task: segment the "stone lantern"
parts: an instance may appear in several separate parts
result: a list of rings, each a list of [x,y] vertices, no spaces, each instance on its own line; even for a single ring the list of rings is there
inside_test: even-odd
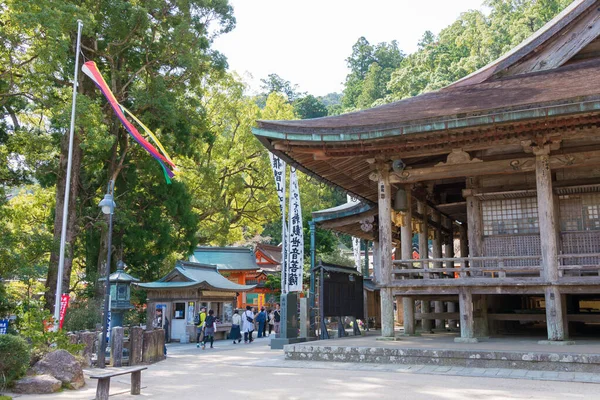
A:
[[[111,315],[110,328],[118,326],[123,326],[123,316],[124,312],[133,308],[130,301],[130,286],[132,282],[139,282],[139,280],[124,272],[126,266],[124,262],[120,260],[117,264],[117,271],[109,276],[110,288],[110,292],[111,304],[110,302]]]

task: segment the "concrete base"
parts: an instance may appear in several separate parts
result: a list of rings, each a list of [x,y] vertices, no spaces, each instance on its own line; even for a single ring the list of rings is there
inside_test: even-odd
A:
[[[600,373],[600,354],[585,354],[550,351],[544,352],[528,351],[482,350],[465,347],[461,349],[435,348],[416,348],[406,347],[406,341],[398,342],[387,341],[381,342],[379,346],[353,346],[351,341],[344,345],[335,345],[323,341],[307,344],[292,344],[285,347],[285,360],[321,361],[386,364],[404,364],[446,366],[451,367],[520,369],[526,370],[572,372],[581,372]]]
[[[387,337],[379,336],[381,337],[376,337],[376,340],[379,341],[397,341],[401,340],[401,338],[397,336],[391,337]]]
[[[456,337],[454,340],[455,343],[468,343],[466,344],[473,343],[478,343],[484,341],[489,340],[489,337],[485,337],[469,338]]]
[[[285,345],[300,343],[306,342],[308,338],[273,338],[270,343],[271,349],[283,349]]]
[[[568,341],[570,340],[560,341],[542,340],[537,342],[538,344],[545,345],[564,346],[570,345],[574,345],[576,344],[575,341]]]

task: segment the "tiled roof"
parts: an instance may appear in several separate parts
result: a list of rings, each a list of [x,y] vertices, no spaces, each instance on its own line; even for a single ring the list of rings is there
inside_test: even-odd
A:
[[[251,248],[239,247],[197,247],[191,257],[190,255],[190,261],[205,264],[217,265],[218,270],[259,270],[254,253]]]

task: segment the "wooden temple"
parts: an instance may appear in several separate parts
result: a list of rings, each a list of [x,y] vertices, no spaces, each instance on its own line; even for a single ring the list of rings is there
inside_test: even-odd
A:
[[[496,61],[445,88],[383,106],[343,115],[307,120],[259,121],[254,133],[267,148],[293,166],[329,184],[340,187],[377,211],[371,232],[376,250],[374,279],[380,290],[382,336],[394,336],[394,300],[401,304],[405,334],[414,334],[417,329],[460,328],[461,341],[475,341],[482,336],[544,326],[549,341],[566,341],[570,333],[593,332],[600,319],[600,182],[600,1],[578,0],[526,41]],[[420,259],[412,259],[412,236],[419,235]],[[357,217],[347,216],[349,224],[361,223]],[[397,248],[394,261],[391,249]]]

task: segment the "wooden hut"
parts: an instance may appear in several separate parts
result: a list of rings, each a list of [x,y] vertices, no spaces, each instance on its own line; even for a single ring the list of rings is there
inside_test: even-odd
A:
[[[154,327],[165,328],[169,333],[167,340],[181,341],[186,342],[196,337],[196,327],[194,323],[194,318],[199,312],[201,307],[205,307],[209,310],[213,310],[219,321],[217,328],[217,337],[223,336],[230,330],[232,317],[237,295],[253,289],[254,285],[242,285],[232,282],[220,274],[215,265],[202,264],[193,262],[178,261],[174,269],[158,281],[145,283],[134,283],[139,287],[147,291],[148,303],[148,324]]]
[[[378,210],[373,234],[378,248],[375,278],[381,293],[382,336],[394,336],[393,299],[402,297],[404,333],[414,334],[418,319],[425,330],[460,325],[461,341],[473,341],[497,332],[512,332],[521,327],[545,327],[549,341],[562,341],[568,338],[569,328],[594,331],[594,324],[600,323],[600,312],[595,301],[600,298],[600,36],[600,1],[578,0],[519,46],[487,66],[441,90],[359,112],[309,120],[279,121],[259,121],[254,133],[268,149],[301,171],[345,190]],[[416,234],[422,244],[419,260],[412,260],[412,237]],[[454,253],[453,238],[460,238],[460,258]],[[400,256],[392,260],[392,247],[400,247]],[[425,254],[430,242],[432,254]]]

